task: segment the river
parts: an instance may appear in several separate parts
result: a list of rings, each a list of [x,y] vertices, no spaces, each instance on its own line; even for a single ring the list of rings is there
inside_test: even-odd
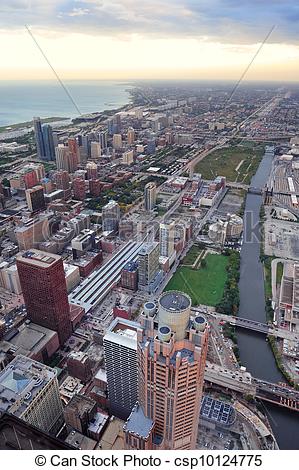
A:
[[[262,201],[262,197],[258,195],[248,194],[246,202],[244,217],[244,240],[241,251],[240,282],[239,281],[240,297],[239,317],[266,322],[265,300],[263,266],[259,259],[261,238],[259,220],[259,214]],[[255,377],[272,382],[286,381],[277,368],[269,343],[265,339],[265,335],[239,330],[237,332],[241,362]],[[290,411],[274,405],[265,404],[265,408],[280,449],[299,449],[299,413]],[[258,169],[250,184],[257,188],[263,188],[270,173],[273,158],[272,153],[266,151]]]

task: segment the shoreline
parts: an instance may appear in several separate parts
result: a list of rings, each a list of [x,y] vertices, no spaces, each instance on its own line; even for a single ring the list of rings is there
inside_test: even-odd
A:
[[[81,115],[75,114],[72,116],[62,116],[56,115],[52,116],[48,116],[41,118],[42,124],[54,122],[65,121],[70,121],[70,125],[76,120],[84,120],[87,116],[107,114],[111,113],[112,114],[119,112],[128,106],[133,104],[133,94],[130,92],[137,86],[132,82],[124,81],[114,82],[118,86],[124,86],[124,91],[127,95],[127,100],[125,104],[120,104],[115,107],[104,109],[99,111],[95,110],[88,112],[82,113]],[[0,125],[0,136],[4,133],[27,131],[33,127],[33,116],[32,119],[25,121],[11,123]],[[107,103],[103,103],[103,106],[107,105]]]

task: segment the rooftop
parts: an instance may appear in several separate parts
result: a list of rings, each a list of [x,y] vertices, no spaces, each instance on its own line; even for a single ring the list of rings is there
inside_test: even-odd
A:
[[[109,418],[108,414],[106,413],[101,412],[97,412],[95,415],[94,419],[89,423],[88,430],[90,432],[100,434],[103,430]]]
[[[159,244],[158,242],[145,242],[147,243],[143,243],[139,252],[139,255],[146,255],[151,253]]]
[[[62,258],[58,255],[52,254],[52,252],[49,256],[49,253],[34,249],[29,250],[22,253],[17,256],[17,260],[34,266],[38,266],[44,268],[48,267],[50,266]]]
[[[108,425],[98,445],[97,449],[108,450],[124,450],[124,440],[123,431],[124,421],[120,420],[120,419],[115,417],[111,417]]]
[[[152,430],[154,426],[154,422],[149,418],[145,416],[141,406],[137,402],[124,426],[124,430],[132,433],[145,439],[149,437]]]
[[[229,404],[222,401],[216,400],[209,396],[204,396],[202,400],[200,413],[200,417],[207,420],[215,422],[221,425],[227,426],[231,426],[234,422],[236,417],[234,408]]]
[[[94,450],[97,443],[96,441],[84,435],[77,431],[73,430],[74,431],[71,431],[67,437],[65,442],[70,445],[76,448],[76,449],[85,450]]]
[[[4,341],[9,343],[14,347],[16,354],[22,354],[27,356],[31,353],[36,353],[42,350],[47,344],[57,333],[49,329],[39,325],[32,323],[28,323],[30,324],[22,325],[19,330],[15,330],[14,335],[9,338],[5,336],[4,340],[0,344],[0,350],[2,345]]]
[[[141,327],[139,323],[117,317],[113,320],[108,329],[104,338],[104,341],[110,341],[124,346],[133,349],[137,349],[137,329]]]
[[[46,385],[56,377],[56,371],[51,368],[24,356],[18,355],[0,374],[0,411],[7,411],[17,416],[20,416]]]
[[[67,406],[67,409],[71,409],[75,411],[81,417],[84,413],[89,412],[93,409],[95,405],[95,401],[88,397],[79,394],[75,394],[70,401]]]
[[[171,311],[176,312],[180,312],[186,309],[191,307],[191,300],[189,296],[185,294],[178,291],[168,291],[160,296],[159,301],[160,305],[164,308]]]

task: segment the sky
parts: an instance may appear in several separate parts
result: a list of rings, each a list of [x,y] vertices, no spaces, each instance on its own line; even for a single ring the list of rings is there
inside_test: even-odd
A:
[[[52,70],[26,28],[27,25],[39,46],[61,79],[142,79],[146,78],[205,79],[238,79],[258,52],[244,79],[251,80],[299,81],[299,1],[293,0],[99,0],[0,0],[0,11],[1,79],[55,79]],[[270,31],[272,31],[266,43],[262,45]]]

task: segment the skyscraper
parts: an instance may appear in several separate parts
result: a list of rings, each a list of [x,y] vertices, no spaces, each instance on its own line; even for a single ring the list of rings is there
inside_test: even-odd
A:
[[[160,223],[160,255],[166,257],[171,258],[174,252],[174,244],[175,228],[175,224],[176,223],[173,222],[169,223]]]
[[[98,179],[98,168],[96,163],[94,162],[88,162],[86,166],[87,176],[87,178],[88,180],[93,179]]]
[[[156,202],[156,187],[155,183],[151,182],[148,182],[150,183],[147,183],[144,189],[144,207],[146,211],[150,211],[154,209]]]
[[[132,145],[134,143],[135,139],[135,132],[133,127],[129,127],[128,129],[127,136],[127,141],[129,145]]]
[[[122,135],[120,134],[113,134],[113,142],[112,144],[114,149],[119,150],[121,149],[123,145],[122,140]]]
[[[152,312],[141,314],[141,326],[137,333],[138,379],[138,403],[132,412],[125,426],[126,442],[126,447],[130,449],[195,449],[198,428],[208,342],[208,333],[209,329],[205,319],[201,314],[191,318],[191,299],[185,294],[175,291],[170,291],[161,295],[158,305],[158,329],[155,330],[155,319]]]
[[[44,160],[51,161],[55,160],[55,150],[53,136],[52,128],[50,125],[46,124],[42,126],[42,132],[44,147],[44,157],[42,157]]]
[[[101,156],[101,146],[99,142],[93,141],[90,144],[90,148],[91,158],[96,160],[100,158]]]
[[[79,147],[76,139],[74,138],[68,138],[68,147],[70,159],[70,172],[72,173],[76,171],[78,167],[79,157]]]
[[[156,142],[154,137],[153,137],[149,139],[147,143],[147,154],[152,155],[156,152]]]
[[[30,212],[36,212],[36,211],[45,209],[44,189],[43,186],[39,185],[26,190],[25,192],[27,205]]]
[[[115,133],[120,133],[122,129],[121,115],[122,114],[118,113],[114,116],[113,121],[114,119],[114,123],[116,127]]]
[[[99,141],[100,145],[104,152],[106,152],[108,145],[108,132],[106,129],[105,131],[101,131],[99,134]]]
[[[68,147],[64,146],[64,144],[58,144],[58,145],[55,149],[56,162],[57,170],[64,170],[68,172],[70,172],[69,158],[69,152]]]
[[[43,136],[41,121],[39,117],[34,117],[33,120],[34,133],[35,137],[37,153],[37,157],[40,159],[44,159],[45,157],[45,152]]]
[[[117,231],[120,219],[120,208],[117,202],[112,200],[102,208],[102,227],[103,231]]]
[[[66,190],[69,189],[70,183],[70,177],[68,171],[64,170],[61,170],[56,172],[54,177],[56,186],[57,190],[58,189]]]
[[[140,326],[139,324],[128,320],[117,317],[110,325],[103,340],[105,355],[105,360],[107,375],[108,394],[110,405],[110,413],[122,419],[127,419],[133,408],[137,400],[137,330]]]
[[[138,261],[138,287],[149,291],[153,291],[155,287],[155,279],[159,271],[159,243],[155,242],[150,242],[143,244],[139,252]]]
[[[55,149],[56,161],[56,165],[58,170],[64,170],[70,173],[74,173],[77,170],[78,166],[78,158],[76,153],[72,152],[71,152],[69,147],[62,144],[59,144]]]
[[[34,249],[17,255],[17,266],[27,312],[28,318],[35,323],[53,330],[57,332],[62,346],[71,334],[70,308],[69,306],[65,276],[62,258],[57,255],[48,253]]]
[[[64,423],[62,403],[60,399],[58,383],[55,370],[41,363],[24,356],[18,354],[0,374],[0,412],[7,412],[44,431],[56,435]]]

